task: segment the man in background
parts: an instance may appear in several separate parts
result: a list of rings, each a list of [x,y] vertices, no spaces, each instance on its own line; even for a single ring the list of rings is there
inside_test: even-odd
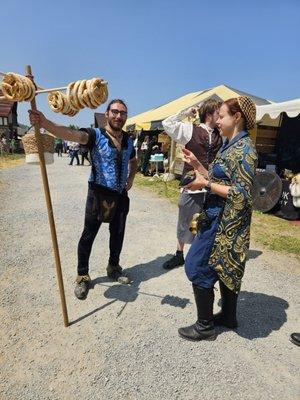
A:
[[[162,124],[166,133],[176,142],[185,146],[185,148],[194,153],[205,169],[208,169],[218,151],[222,144],[222,139],[216,127],[216,122],[219,116],[219,110],[221,103],[213,99],[209,99],[203,103],[199,109],[193,108],[180,112],[165,119]],[[163,264],[163,268],[169,270],[184,265],[184,245],[192,243],[194,236],[189,230],[189,224],[194,214],[199,212],[203,205],[205,193],[205,190],[201,191],[192,191],[182,188],[178,203],[179,211],[177,225],[177,250],[173,257]],[[198,112],[201,123],[198,126],[190,122],[182,122],[183,119],[191,116],[195,117]],[[185,162],[183,172],[183,176],[188,172],[194,169]]]

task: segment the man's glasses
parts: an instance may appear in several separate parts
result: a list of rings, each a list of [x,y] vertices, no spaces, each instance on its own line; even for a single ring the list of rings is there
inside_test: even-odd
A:
[[[115,116],[117,116],[119,113],[121,117],[127,117],[127,112],[125,111],[120,111],[116,109],[110,109],[111,113]]]

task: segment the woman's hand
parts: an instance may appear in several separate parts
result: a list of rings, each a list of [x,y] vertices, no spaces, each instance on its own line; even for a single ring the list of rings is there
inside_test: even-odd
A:
[[[208,182],[196,169],[194,172],[196,176],[196,177],[192,182],[185,186],[183,187],[189,190],[196,190],[203,189],[208,183]]]
[[[183,147],[182,151],[184,155],[184,160],[187,164],[191,165],[194,169],[197,169],[202,165],[196,157],[192,152],[184,148]]]
[[[182,151],[184,155],[184,161],[188,164],[190,165],[196,170],[202,174],[203,174],[206,176],[208,175],[208,171],[206,170],[202,164],[191,151],[188,150],[184,148],[183,147]]]

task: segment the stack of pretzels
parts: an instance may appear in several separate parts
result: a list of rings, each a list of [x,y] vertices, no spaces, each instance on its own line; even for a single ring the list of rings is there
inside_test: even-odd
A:
[[[87,107],[93,109],[106,102],[108,95],[107,85],[103,83],[101,78],[94,78],[89,80],[80,80],[72,82],[68,85],[66,95],[63,94],[57,91],[53,92],[48,95],[48,100],[50,108],[55,112],[59,112],[65,115],[73,116],[77,114],[80,109]]]
[[[105,82],[100,78],[94,78],[87,80],[80,80],[72,82],[68,85],[66,94],[64,94],[59,91],[50,92],[48,96],[48,102],[52,111],[70,116],[74,116],[78,113],[80,109],[87,107],[92,109],[96,109],[100,105],[107,101],[108,95],[107,82]],[[28,101],[32,101],[36,94],[36,88],[33,82],[27,77],[14,73],[6,73],[1,84],[3,95],[9,100],[15,102]]]
[[[67,96],[62,93],[58,91],[53,92],[49,93],[48,98],[48,103],[52,111],[66,115],[70,116],[74,116],[78,113],[77,109],[73,108],[68,100]]]
[[[31,101],[35,96],[36,90],[35,86],[32,81],[28,78],[24,76],[13,73],[7,73],[3,78],[1,85],[2,90],[3,94],[8,100],[16,102],[27,101]]]
[[[82,80],[71,82],[68,86],[66,95],[72,107],[78,110],[86,107],[94,109],[100,105],[106,102],[108,95],[107,88],[106,84],[102,84],[102,80],[99,78],[94,78],[89,80]]]

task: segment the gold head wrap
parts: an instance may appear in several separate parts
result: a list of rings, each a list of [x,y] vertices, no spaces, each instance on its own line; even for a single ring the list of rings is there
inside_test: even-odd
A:
[[[246,121],[246,126],[247,130],[253,129],[255,125],[256,121],[256,106],[252,99],[250,97],[246,96],[241,96],[237,98],[238,102],[239,105],[245,117]]]

